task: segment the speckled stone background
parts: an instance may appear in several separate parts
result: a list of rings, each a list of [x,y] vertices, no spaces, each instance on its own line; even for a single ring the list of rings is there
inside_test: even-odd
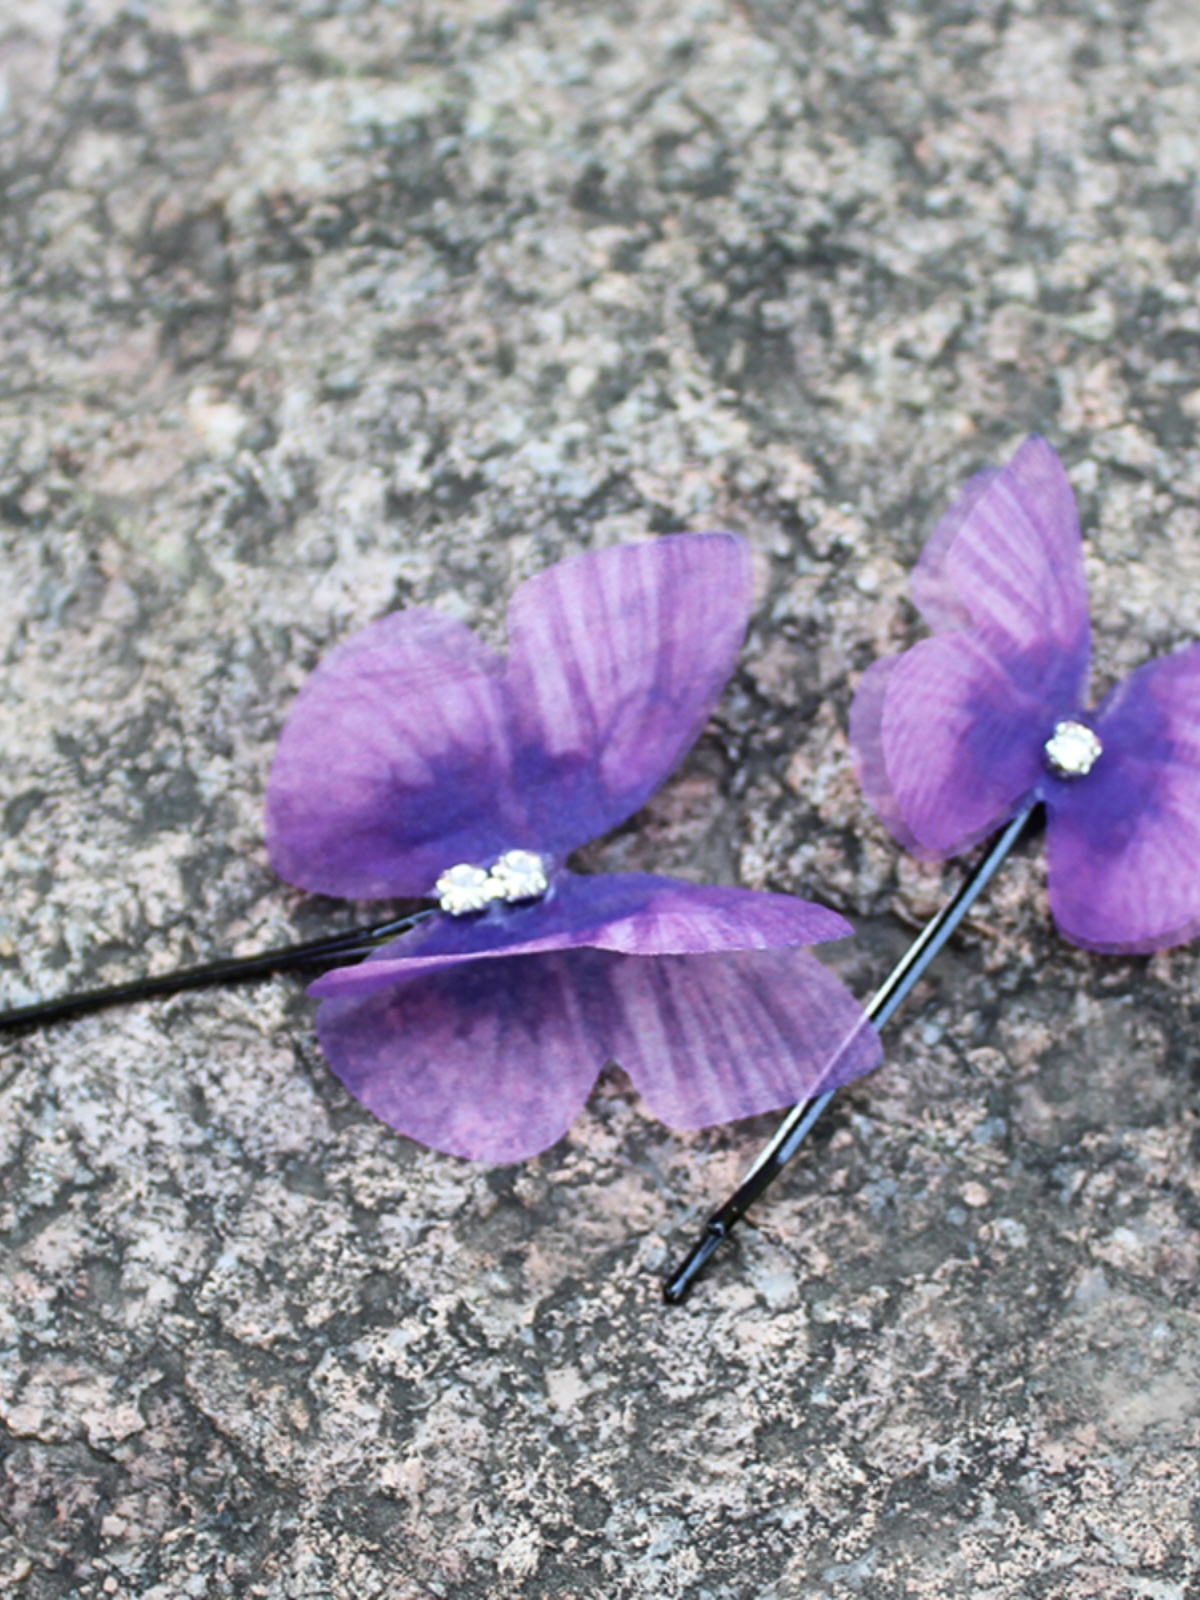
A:
[[[261,842],[261,800],[274,740],[296,687],[329,645],[396,605],[432,602],[497,635],[514,584],[564,554],[669,529],[731,526],[754,543],[761,599],[742,666],[712,729],[661,798],[591,859],[803,892],[849,912],[862,934],[840,966],[864,996],[957,877],[905,862],[857,796],[844,731],[855,675],[919,633],[905,575],[953,489],[1036,427],[1062,448],[1085,511],[1100,683],[1200,634],[1200,13],[1192,0],[392,0],[0,0],[3,328],[0,416],[0,857],[0,999],[9,1003],[348,923],[367,909],[308,902],[273,879]],[[326,1071],[298,982],[151,1004],[0,1042],[2,1204],[0,1589],[22,1600],[327,1600],[603,1600],[1182,1599],[1200,1594],[1200,1192],[1196,1132],[1200,949],[1131,961],[1083,955],[1055,937],[1036,845],[1010,867],[889,1037],[889,1065],[850,1093],[686,1310],[660,1307],[662,1269],[744,1167],[771,1121],[679,1137],[648,1121],[620,1072],[608,1071],[567,1141],[521,1168],[487,1170],[418,1150],[359,1110]]]

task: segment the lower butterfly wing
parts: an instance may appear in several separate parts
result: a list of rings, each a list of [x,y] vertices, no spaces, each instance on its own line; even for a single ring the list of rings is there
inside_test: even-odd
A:
[[[653,959],[609,957],[604,976],[610,995],[610,1052],[628,1074],[654,1116],[675,1129],[699,1128],[773,1111],[840,1087],[878,1066],[882,1053],[878,1034],[842,983],[815,957],[803,950],[775,950]]]
[[[799,944],[844,936],[850,929],[837,915],[786,897],[632,876],[568,880],[559,908],[542,907],[542,919],[516,917],[514,937],[506,937],[501,922],[440,920],[426,939],[409,939],[405,953],[382,951],[361,967],[327,975],[313,987],[326,998],[318,1013],[318,1032],[333,1069],[355,1096],[393,1127],[435,1148],[472,1159],[514,1162],[545,1148],[567,1130],[604,1062],[614,1059],[627,1070],[653,1112],[678,1127],[696,1127],[771,1110],[870,1070],[880,1059],[878,1036],[844,986]]]
[[[429,1147],[468,1159],[497,1163],[521,1161],[547,1148],[567,1132],[606,1061],[616,1061],[628,1074],[652,1113],[671,1127],[692,1129],[774,1110],[848,1082],[879,1064],[879,1037],[837,977],[804,950],[782,950],[648,958],[577,949],[445,968],[361,997],[325,1000],[317,1014],[318,1035],[335,1073],[351,1093],[391,1127]]]
[[[860,680],[851,706],[849,730],[850,744],[858,779],[865,798],[896,840],[907,850],[922,857],[932,854],[919,841],[907,824],[894,791],[883,734],[885,709],[893,673],[904,657],[893,656],[872,663]]]
[[[1147,952],[1190,940],[1200,929],[1200,649],[1200,644],[1145,665],[1119,685],[1090,718],[1104,749],[1087,777],[1050,782],[1046,791],[1049,895],[1055,919],[1066,937],[1086,947],[1109,952]]]
[[[576,957],[556,953],[477,963],[432,972],[360,997],[326,999],[316,1014],[318,1037],[336,1075],[356,1098],[394,1129],[433,1149],[472,1160],[500,1163],[521,1161],[558,1141],[578,1114],[606,1058],[592,994],[580,980]]]

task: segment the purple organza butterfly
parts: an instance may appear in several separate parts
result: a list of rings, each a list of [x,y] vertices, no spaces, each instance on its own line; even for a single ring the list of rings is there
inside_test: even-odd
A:
[[[787,896],[684,883],[650,875],[578,876],[563,867],[569,852],[632,815],[664,780],[701,731],[735,663],[751,608],[750,553],[739,538],[685,534],[583,556],[550,569],[521,586],[510,605],[508,657],[491,650],[462,624],[429,609],[391,615],[365,629],[327,657],[304,687],[285,727],[270,779],[267,808],[270,856],[281,876],[311,891],[351,898],[437,896],[441,913],[356,966],[328,973],[317,982],[319,1037],[336,1073],[354,1095],[392,1126],[427,1145],[471,1159],[513,1162],[546,1148],[567,1130],[607,1059],[622,1064],[657,1117],[676,1127],[695,1128],[780,1107],[819,1087],[838,1087],[878,1064],[879,1039],[839,980],[799,947],[850,933],[839,915]]]
[[[1061,931],[1076,944],[1107,952],[1150,951],[1188,940],[1200,929],[1200,645],[1144,665],[1087,712],[1090,634],[1080,530],[1073,494],[1061,463],[1047,441],[1033,436],[1006,467],[977,475],[938,525],[912,577],[914,601],[937,635],[897,657],[878,662],[865,673],[852,711],[851,733],[865,793],[900,843],[933,859],[958,853],[1033,799],[1046,805],[1049,895]]]

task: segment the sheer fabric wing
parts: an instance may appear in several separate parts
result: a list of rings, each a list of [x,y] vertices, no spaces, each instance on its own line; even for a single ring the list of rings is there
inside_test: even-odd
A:
[[[428,895],[441,871],[459,860],[489,862],[505,849],[532,843],[511,778],[511,754],[502,679],[503,661],[460,622],[420,608],[390,615],[362,630],[326,658],[303,686],[284,729],[267,789],[267,840],[272,863],[284,879],[312,891],[349,898]]]
[[[643,956],[799,947],[847,937],[853,932],[846,920],[825,908],[790,896],[719,886],[701,886],[648,874],[586,876],[565,875],[557,880],[550,899],[527,907],[505,907],[478,919],[439,918],[397,940],[360,965],[326,973],[309,988],[318,997],[363,995],[413,978],[419,974],[469,962],[585,947]]]
[[[1100,705],[1093,719],[1105,751],[1083,782],[1056,781],[1047,786],[1049,894],[1055,918],[1066,937],[1089,948],[1114,952],[1148,951],[1187,941],[1200,932],[1200,644],[1144,666],[1129,677]]]
[[[997,663],[974,630],[941,635],[916,645],[894,663],[887,681],[880,728],[880,746],[895,813],[903,823],[897,837],[914,840],[916,854],[937,857],[954,854],[986,835],[1041,778],[1041,766],[1028,729],[1053,721],[1052,703],[1042,699],[1042,685],[1025,684]]]
[[[936,632],[970,626],[973,618],[947,569],[947,554],[968,522],[979,499],[1000,472],[1000,468],[986,468],[972,477],[938,523],[926,543],[910,580],[914,603],[930,627]]]
[[[868,802],[891,833],[905,849],[918,854],[928,854],[905,821],[894,791],[883,738],[884,717],[891,678],[902,656],[892,656],[874,662],[864,673],[855,692],[850,714],[849,738],[859,783]]]
[[[521,1161],[559,1140],[582,1107],[606,1056],[588,1007],[595,1003],[579,985],[568,956],[552,954],[451,968],[359,998],[326,1000],[317,1011],[317,1035],[335,1073],[355,1097],[393,1128],[429,1147],[469,1159],[499,1163]]]
[[[727,534],[673,536],[562,563],[523,584],[510,606],[508,676],[516,751],[515,772],[521,792],[527,796],[542,848],[560,857],[632,815],[673,769],[701,731],[731,673],[746,630],[752,600],[750,557],[744,541]]]
[[[1069,680],[1077,705],[1084,696],[1090,653],[1090,630],[1080,528],[1073,492],[1057,454],[1045,440],[1034,435],[1023,444],[1006,467],[979,474],[967,486],[934,533],[912,576],[913,601],[937,631],[970,623],[1002,664],[1013,657],[1053,664],[1054,678]]]
[[[878,1035],[855,1000],[830,971],[805,951],[775,951],[713,956],[638,958],[605,957],[614,1031],[609,1046],[655,1117],[676,1128],[699,1128],[773,1110],[845,1084],[878,1065],[882,1053]]]

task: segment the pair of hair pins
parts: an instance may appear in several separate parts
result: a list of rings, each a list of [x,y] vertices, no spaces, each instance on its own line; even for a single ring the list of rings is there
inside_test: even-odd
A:
[[[672,771],[704,727],[734,666],[752,610],[749,550],[730,534],[677,535],[567,560],[521,585],[510,604],[508,656],[493,651],[463,624],[426,608],[385,616],[333,651],[306,682],[285,725],[267,789],[269,858],[283,878],[307,890],[349,899],[436,900],[411,914],[338,936],[5,1011],[0,1028],[46,1023],[115,1003],[322,964],[316,1030],[333,1070],[355,1097],[394,1128],[433,1148],[474,1160],[512,1163],[544,1150],[568,1130],[606,1060],[618,1060],[658,1119],[688,1130],[793,1105],[733,1196],[717,1210],[663,1288],[668,1302],[681,1302],[718,1245],[791,1158],[836,1091],[880,1062],[879,1033],[952,934],[1041,806],[1046,810],[1050,909],[1067,939],[1100,952],[1146,952],[1189,940],[1200,927],[1200,645],[1147,664],[1086,711],[1090,634],[1081,535],[1072,490],[1054,449],[1034,436],[1005,468],[977,474],[937,527],[912,577],[913,598],[934,636],[866,671],[851,710],[851,740],[865,794],[899,843],[927,859],[949,858],[994,835],[980,862],[864,1007],[805,947],[853,932],[838,914],[788,895],[697,885],[647,874],[577,875],[564,865],[571,852],[634,814]]]

